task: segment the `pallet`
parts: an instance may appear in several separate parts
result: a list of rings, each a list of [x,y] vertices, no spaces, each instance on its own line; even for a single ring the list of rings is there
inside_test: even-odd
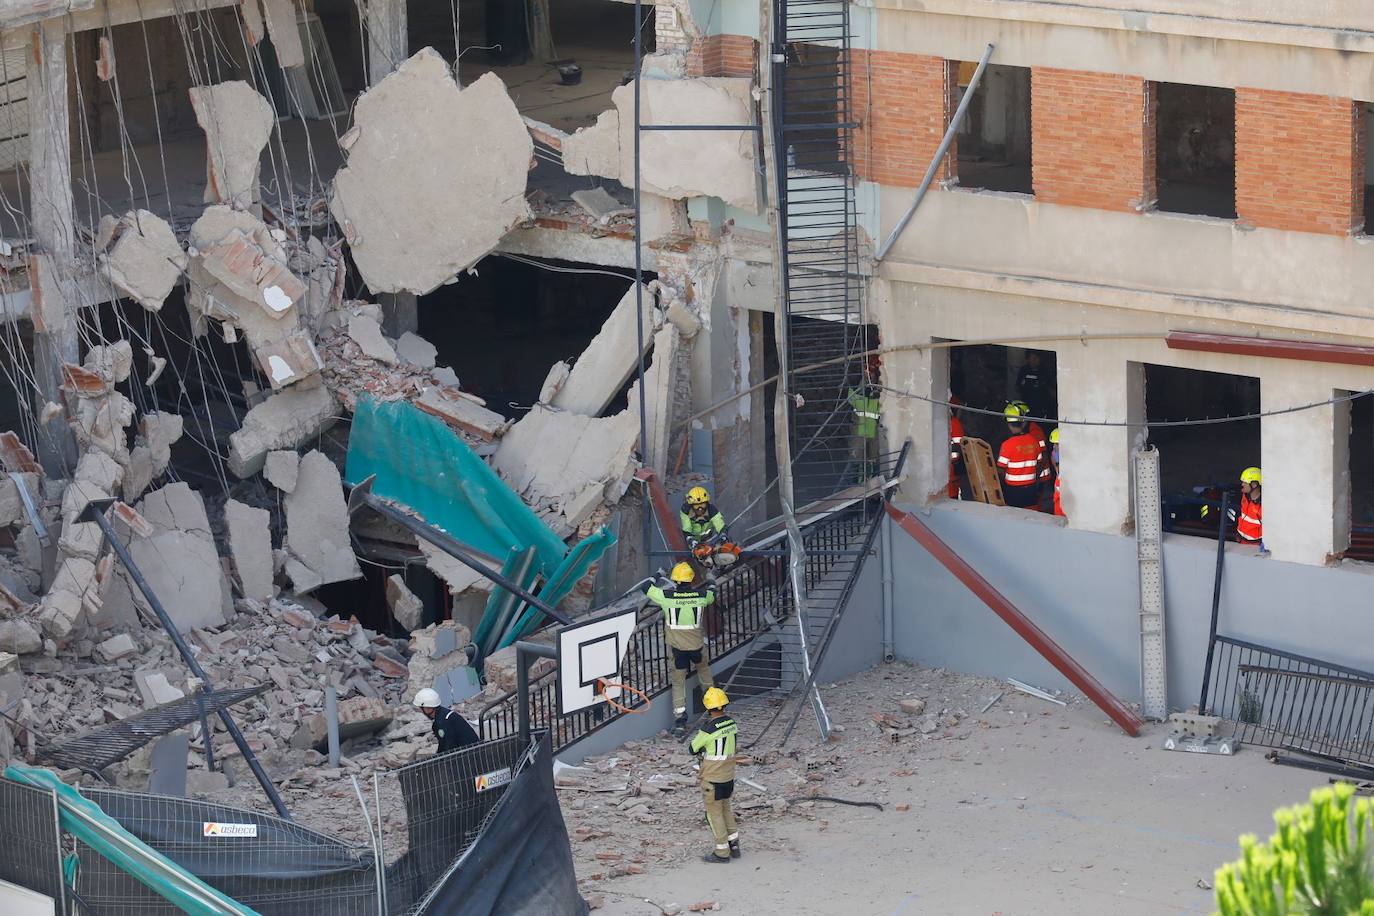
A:
[[[972,437],[963,437],[960,442],[973,500],[1004,507],[1005,503],[995,460],[990,445],[984,440]]]

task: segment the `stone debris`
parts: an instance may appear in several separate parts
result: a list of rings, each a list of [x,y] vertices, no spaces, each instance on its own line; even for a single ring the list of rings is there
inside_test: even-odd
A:
[[[386,579],[386,597],[387,605],[396,621],[408,630],[413,631],[419,628],[424,610],[423,602],[405,585],[404,578],[399,574],[393,574]]]
[[[416,407],[439,418],[455,429],[483,441],[491,442],[504,433],[510,423],[502,416],[485,408],[479,400],[453,388],[433,386],[424,389],[419,398],[414,401]]]
[[[252,507],[231,499],[226,501],[224,511],[228,544],[244,597],[263,602],[270,600],[274,593],[272,552],[270,528],[270,514],[267,510]]]
[[[365,696],[356,696],[340,701],[338,707],[338,724],[340,741],[373,734],[389,726],[394,718],[392,711],[382,700]],[[327,743],[328,733],[328,723],[324,713],[317,713],[302,722],[289,742],[293,748],[302,749],[312,748],[323,751]]]
[[[275,114],[269,101],[242,80],[212,85],[191,87],[189,94],[197,122],[206,134],[207,156],[207,185],[204,201],[226,204],[242,209],[256,202],[259,194],[260,157],[275,125]],[[281,59],[283,48],[277,47],[281,66],[292,65]],[[290,32],[296,33],[293,11]],[[301,47],[297,37],[296,48]]]
[[[359,346],[365,356],[388,365],[396,365],[399,360],[393,345],[383,336],[379,323],[371,317],[363,315],[353,315],[348,322],[347,333]]]
[[[436,366],[437,349],[433,344],[413,332],[407,331],[398,339],[395,348],[396,355],[405,363],[419,369],[432,369]]]
[[[301,459],[295,488],[285,499],[287,522],[286,547],[289,557],[287,568],[298,591],[307,592],[320,585],[360,578],[362,574],[355,557],[349,535],[349,520],[338,468],[320,451],[311,451]]]
[[[119,222],[112,221],[110,241],[98,251],[99,262],[111,283],[151,312],[158,312],[166,298],[178,282],[187,262],[186,256],[171,227],[165,220],[146,210],[128,212]]]
[[[297,24],[297,16],[296,5],[290,0],[262,0],[263,13],[266,21],[266,27],[276,54],[278,66],[288,68],[303,66],[306,62],[305,53]],[[257,0],[247,0],[249,4]]]
[[[534,143],[502,80],[489,72],[460,90],[446,61],[432,49],[424,48],[359,97],[354,107],[354,124],[347,135],[347,165],[334,175],[329,208],[344,233],[359,271],[373,293],[409,291],[424,295],[458,275],[494,248],[510,229],[532,217],[524,196]]]
[[[276,393],[249,410],[239,430],[231,435],[228,464],[230,471],[240,478],[250,477],[262,470],[268,452],[295,447],[331,426],[338,416],[340,406],[328,388],[297,385]]]
[[[662,317],[654,307],[654,296],[646,288],[638,298],[632,283],[599,331],[575,362],[566,380],[557,386],[550,400],[540,400],[555,407],[588,417],[599,417],[636,371],[641,353],[638,343],[640,318],[636,316],[636,299],[641,297],[644,338],[643,352],[647,353],[652,344],[654,331],[662,324]]]
[[[275,450],[267,453],[263,474],[270,483],[278,489],[287,494],[294,492],[298,477],[298,472],[300,457],[296,451]]]

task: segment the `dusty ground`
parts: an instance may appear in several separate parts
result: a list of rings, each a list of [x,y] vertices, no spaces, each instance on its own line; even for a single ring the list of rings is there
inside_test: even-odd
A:
[[[688,756],[664,736],[588,764],[591,772],[563,771],[560,792],[584,894],[606,914],[657,914],[715,901],[723,911],[758,914],[1111,914],[1212,913],[1211,877],[1216,866],[1237,856],[1236,836],[1247,831],[1269,835],[1273,808],[1304,799],[1311,788],[1327,781],[1318,774],[1272,765],[1252,748],[1228,758],[1162,751],[1158,725],[1136,740],[1126,737],[1086,700],[1070,697],[1067,709],[1010,690],[986,713],[978,712],[1005,684],[900,664],[885,665],[823,691],[831,715],[846,729],[837,743],[820,747],[814,733],[794,737],[787,749],[739,771],[768,790],[741,787],[736,803],[745,857],[723,868],[698,861],[710,845]],[[820,801],[787,803],[783,798],[818,794],[883,803],[883,812]],[[927,710],[915,716],[899,708],[900,699],[925,698]],[[943,713],[939,727],[923,736],[930,715]],[[873,721],[875,712],[889,717],[883,727]]]

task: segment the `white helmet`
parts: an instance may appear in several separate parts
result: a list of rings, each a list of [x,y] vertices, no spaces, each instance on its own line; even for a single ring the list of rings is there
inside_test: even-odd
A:
[[[434,708],[440,706],[440,698],[438,692],[431,688],[423,688],[418,690],[413,700],[413,705],[418,708]]]

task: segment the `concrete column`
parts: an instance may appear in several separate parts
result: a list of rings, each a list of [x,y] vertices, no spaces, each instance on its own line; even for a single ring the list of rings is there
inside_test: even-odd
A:
[[[1130,452],[1142,429],[1117,426],[1060,426],[1062,501],[1070,528],[1120,535],[1131,528]],[[1060,418],[1067,420],[1142,420],[1144,415],[1144,365],[1127,362],[1117,347],[1069,345],[1057,350],[1057,376]]]
[[[921,397],[945,401],[948,390],[948,351],[924,349],[890,352],[882,354],[882,381],[884,388],[913,393],[919,397],[905,397],[884,389],[881,399],[883,451],[897,451],[907,440],[912,443],[905,479],[899,490],[898,498],[907,504],[923,505],[947,492],[948,474],[948,412]],[[882,346],[889,347],[930,342],[930,335],[910,318],[916,307],[908,284],[896,285],[887,280],[875,279],[869,289],[869,313],[880,328]]]
[[[68,105],[68,77],[65,29],[62,20],[50,20],[35,27],[27,63],[30,128],[29,178],[30,184],[30,213],[33,235],[39,247],[50,256],[54,274],[50,288],[63,290],[62,320],[48,320],[43,331],[33,334],[33,364],[38,385],[36,414],[45,402],[62,403],[62,363],[79,361],[76,303],[73,299],[74,259],[74,205],[70,172],[71,148]],[[49,474],[60,475],[75,465],[77,450],[71,431],[59,415],[44,428],[37,443],[42,464]]]
[[[1337,418],[1336,410],[1329,406],[1263,418],[1261,429],[1261,465],[1263,473],[1264,543],[1276,559],[1323,566],[1331,555],[1346,545],[1337,543],[1336,534],[1346,510],[1337,513],[1335,505],[1338,475],[1346,469],[1335,467]],[[1267,366],[1261,382],[1261,406],[1267,411],[1331,398],[1335,392],[1310,365],[1276,360],[1272,369]]]
[[[368,39],[368,65],[369,85],[375,85],[409,57],[409,47],[406,0],[368,0],[363,26]],[[389,336],[398,337],[407,331],[416,332],[418,328],[418,303],[415,294],[407,292],[377,294],[377,300],[384,313],[383,331]]]

